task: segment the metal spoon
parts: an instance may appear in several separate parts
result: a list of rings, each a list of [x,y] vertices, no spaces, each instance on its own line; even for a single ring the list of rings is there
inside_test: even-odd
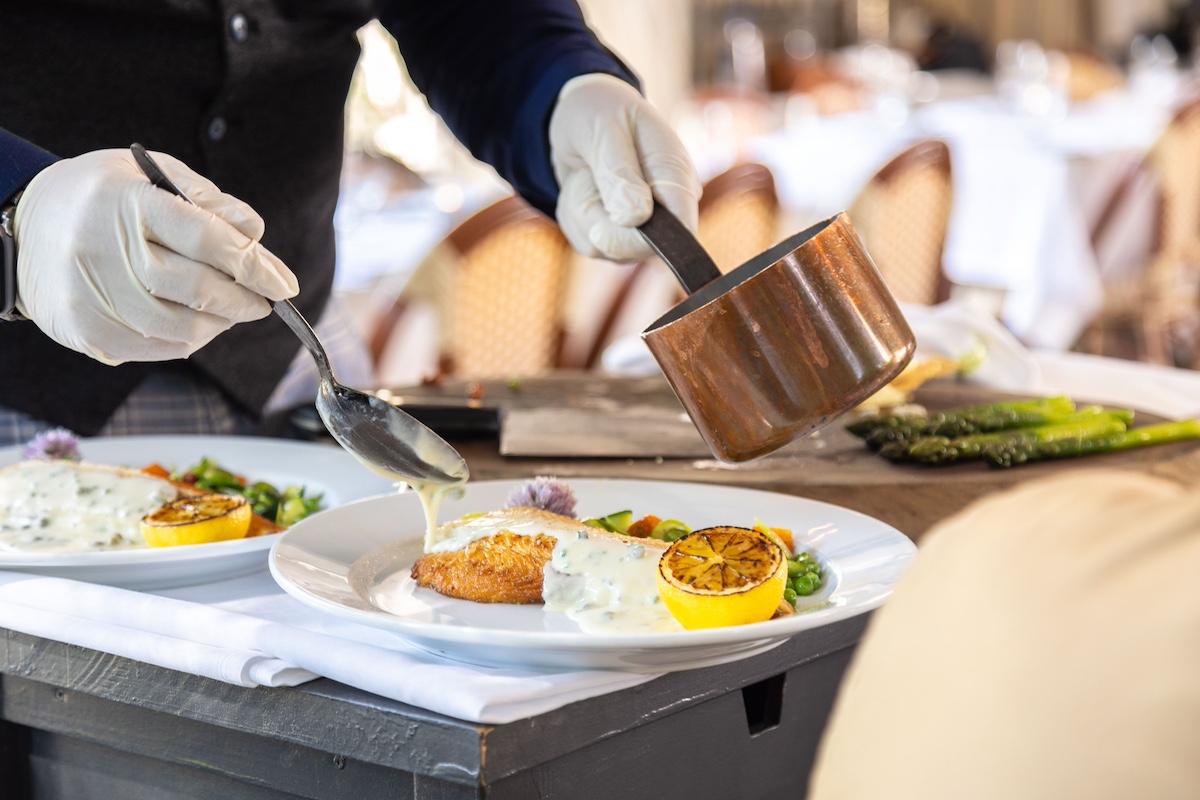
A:
[[[410,483],[459,485],[467,480],[469,473],[466,463],[459,453],[434,432],[404,411],[377,397],[341,384],[335,378],[327,354],[312,328],[289,300],[273,302],[274,312],[288,324],[315,360],[320,376],[316,408],[324,424],[338,443],[367,467],[388,477]],[[139,143],[130,146],[134,159],[151,183],[193,204],[170,180]]]

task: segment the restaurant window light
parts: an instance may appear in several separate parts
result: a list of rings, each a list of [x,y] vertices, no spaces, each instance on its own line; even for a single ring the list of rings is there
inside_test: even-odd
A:
[[[404,79],[394,42],[377,23],[363,27],[358,33],[362,55],[360,61],[364,84],[368,100],[376,107],[391,107],[403,104]]]
[[[358,30],[361,53],[346,106],[346,149],[350,152],[384,156],[400,163],[435,187],[445,181],[484,181],[492,175],[491,170],[475,160],[430,107],[421,93],[412,82],[395,40],[378,22],[372,22]],[[464,191],[460,188],[446,191],[434,199],[439,209],[452,212],[462,208]]]

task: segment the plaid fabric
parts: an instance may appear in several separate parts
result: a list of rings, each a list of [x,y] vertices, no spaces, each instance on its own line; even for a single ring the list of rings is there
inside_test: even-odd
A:
[[[256,432],[258,424],[252,416],[236,408],[214,387],[183,371],[172,370],[154,374],[146,379],[121,405],[99,434],[104,436],[135,435],[207,434],[216,435],[248,435]],[[40,432],[54,426],[31,416],[5,408],[0,408],[0,446],[24,444]]]

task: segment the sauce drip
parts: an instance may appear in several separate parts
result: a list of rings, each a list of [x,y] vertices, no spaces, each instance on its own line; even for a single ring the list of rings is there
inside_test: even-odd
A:
[[[468,479],[467,475],[460,476],[455,483],[421,482],[381,468],[360,459],[360,463],[377,474],[399,485],[403,492],[406,485],[417,494],[424,512],[425,524],[424,551],[429,552],[437,540],[437,517],[442,503],[445,498],[460,492]]]

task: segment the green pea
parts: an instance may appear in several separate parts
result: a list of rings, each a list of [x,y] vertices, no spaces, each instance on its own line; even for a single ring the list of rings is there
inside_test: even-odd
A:
[[[792,581],[792,585],[797,595],[806,596],[813,594],[819,585],[819,577],[815,576],[811,573],[805,573]]]

